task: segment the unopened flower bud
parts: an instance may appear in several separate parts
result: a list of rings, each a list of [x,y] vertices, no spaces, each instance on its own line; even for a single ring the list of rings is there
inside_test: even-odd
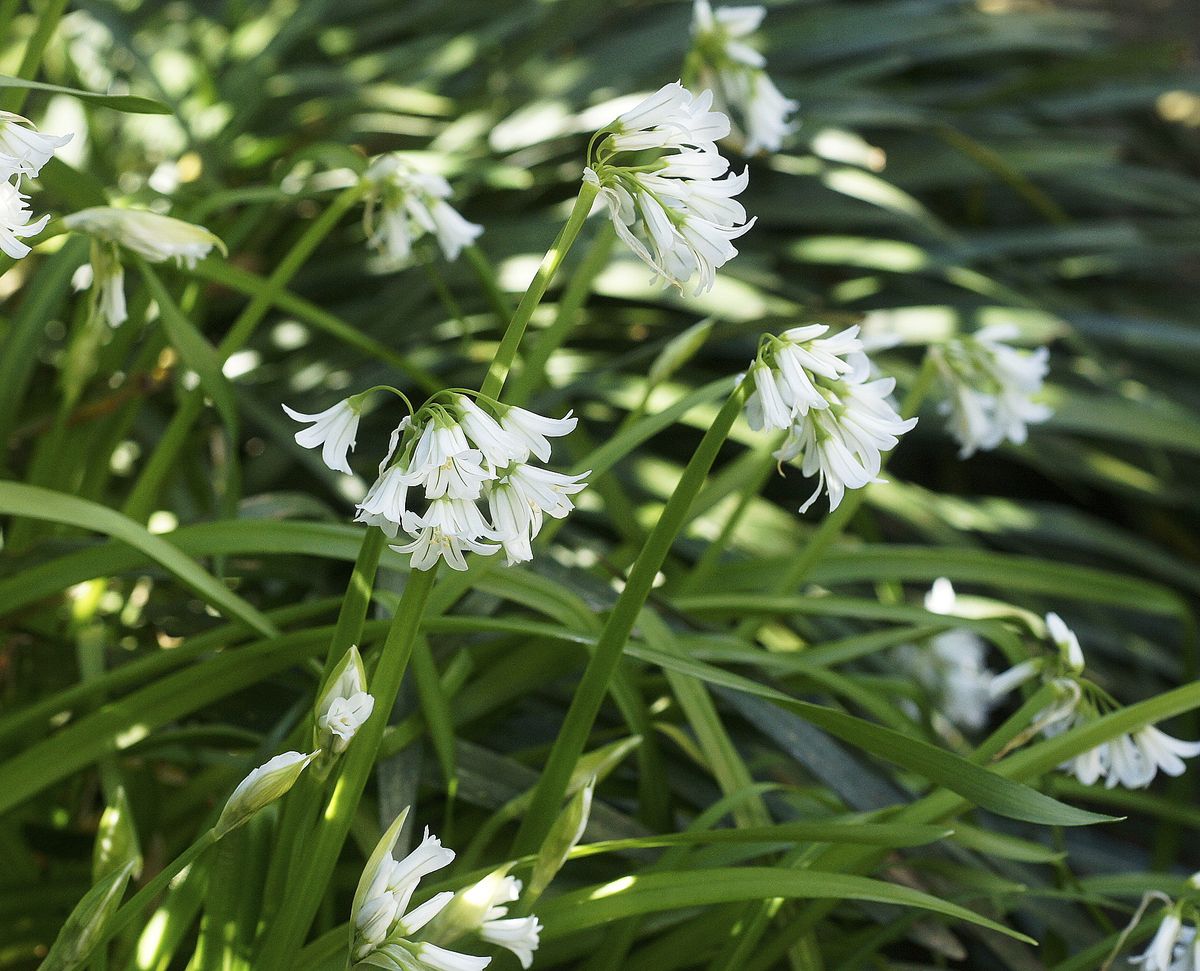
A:
[[[303,770],[320,753],[316,750],[308,755],[292,751],[278,755],[251,771],[231,795],[214,828],[215,837],[219,839],[248,820],[257,812],[289,791]]]

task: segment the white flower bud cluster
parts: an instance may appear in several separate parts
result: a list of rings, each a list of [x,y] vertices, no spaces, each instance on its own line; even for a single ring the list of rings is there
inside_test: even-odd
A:
[[[855,326],[826,338],[827,325],[816,324],[790,329],[778,337],[766,334],[747,376],[753,388],[746,405],[747,420],[753,429],[786,430],[787,438],[775,455],[780,462],[796,462],[805,476],[817,475],[817,488],[799,510],[804,513],[824,490],[828,494],[831,511],[839,505],[847,489],[857,489],[879,480],[883,454],[898,445],[899,436],[915,426],[917,418],[901,419],[890,399],[896,381],[890,377],[871,380],[871,368]]]
[[[561,419],[546,418],[524,409],[492,402],[478,403],[463,393],[453,392],[440,404],[433,399],[396,427],[377,478],[358,507],[356,521],[381,528],[390,538],[405,532],[410,542],[391,548],[412,555],[413,568],[427,571],[442,559],[454,570],[466,570],[466,551],[489,556],[503,549],[509,565],[532,560],[532,542],[548,517],[562,519],[575,507],[570,497],[582,491],[587,472],[572,476],[547,469],[533,461],[550,459],[550,439],[571,433],[578,421],[569,414]],[[304,415],[284,406],[291,418],[313,423],[296,434],[296,442],[307,448],[323,447],[323,460],[330,468],[349,473],[347,452],[354,448],[363,395],[345,400],[317,415]]]
[[[674,285],[682,292],[690,283],[697,295],[713,287],[717,270],[738,253],[731,241],[746,233],[754,223],[734,197],[746,188],[749,170],[729,175],[730,164],[717,150],[715,141],[730,134],[730,119],[713,108],[713,92],[705,91],[696,97],[677,81],[663,87],[598,134],[592,163],[584,172],[585,181],[595,185],[608,208],[617,234],[665,285]]]
[[[699,84],[715,91],[718,109],[740,120],[739,137],[746,155],[753,155],[761,151],[777,152],[789,130],[788,119],[798,106],[797,102],[783,96],[765,70],[765,57],[746,41],[759,29],[767,9],[761,6],[741,6],[713,8],[708,0],[695,0],[692,27],[694,47],[688,63],[695,65]]]
[[[30,252],[30,247],[21,240],[38,235],[49,221],[49,215],[45,215],[33,222],[27,196],[20,191],[20,181],[23,177],[36,178],[57,149],[71,140],[71,135],[54,136],[38,132],[29,120],[10,112],[0,110],[0,251],[12,259],[21,259]]]
[[[412,262],[414,244],[427,233],[435,236],[446,259],[452,261],[483,232],[482,226],[466,221],[447,201],[453,193],[449,184],[441,175],[420,171],[396,153],[377,157],[368,168],[363,178],[367,201],[364,221],[369,245],[384,255],[393,266],[399,268]]]
[[[410,902],[422,878],[449,865],[456,855],[427,830],[418,847],[399,861],[392,856],[403,822],[403,814],[381,840],[359,884],[352,921],[351,959],[372,966],[382,966],[377,961],[390,959],[395,966],[420,971],[483,971],[492,958],[465,954],[433,941],[454,941],[470,932],[486,941],[508,949],[528,968],[539,942],[540,924],[535,917],[506,919],[507,909],[504,905],[518,898],[521,884],[511,878],[487,879],[457,895],[445,890],[410,910]],[[487,899],[474,900],[482,889]]]

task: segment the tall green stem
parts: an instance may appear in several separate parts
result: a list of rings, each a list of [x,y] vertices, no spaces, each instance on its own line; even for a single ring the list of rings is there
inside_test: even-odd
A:
[[[505,332],[480,390],[483,395],[498,399],[511,368],[529,320],[580,231],[592,207],[599,187],[584,181],[567,221],[544,257],[533,280],[520,302]]]
[[[346,211],[359,200],[362,191],[356,186],[343,191],[315,221],[307,227],[268,279],[235,321],[218,347],[219,356],[223,361],[246,343],[282,292],[318,246],[337,224]],[[122,510],[128,517],[143,522],[151,511],[165,478],[175,466],[193,425],[203,410],[203,390],[195,389],[184,398],[149,461],[143,470]]]
[[[369,684],[375,700],[374,710],[355,737],[342,762],[332,794],[317,827],[305,845],[305,855],[295,873],[287,901],[267,931],[256,967],[269,968],[290,968],[325,892],[374,763],[417,637],[425,604],[434,582],[435,570],[411,572]]]
[[[780,575],[770,592],[780,594],[796,589],[808,576],[832,543],[840,536],[865,500],[867,492],[865,487],[846,494],[837,508],[824,519],[801,552]],[[932,354],[926,353],[922,366],[901,407],[901,415],[905,418],[911,417],[918,411],[936,376],[936,363]],[[751,640],[764,623],[763,619],[756,617],[745,620],[737,629],[737,636]]]
[[[559,305],[556,317],[552,325],[540,333],[525,357],[522,372],[512,383],[508,397],[511,402],[519,405],[527,401],[545,379],[546,367],[553,353],[565,342],[590,292],[594,279],[607,265],[616,236],[610,223],[606,222],[596,236],[578,268],[570,279]]]
[[[731,395],[706,432],[643,547],[610,614],[580,682],[516,838],[514,856],[536,852],[557,815],[573,770],[584,748],[637,617],[703,483],[740,411],[742,398],[740,388]]]

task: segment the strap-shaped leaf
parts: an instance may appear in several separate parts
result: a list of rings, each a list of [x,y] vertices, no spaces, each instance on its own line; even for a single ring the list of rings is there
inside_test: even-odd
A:
[[[170,572],[185,586],[227,616],[241,620],[263,635],[272,636],[277,633],[273,624],[260,612],[166,540],[152,534],[136,522],[109,508],[93,502],[40,487],[8,482],[0,483],[0,514],[23,516],[104,533],[133,547]]]

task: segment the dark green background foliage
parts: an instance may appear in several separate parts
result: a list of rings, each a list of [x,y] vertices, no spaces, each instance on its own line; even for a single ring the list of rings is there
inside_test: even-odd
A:
[[[1200,449],[1200,180],[1200,81],[1183,38],[1120,40],[1103,14],[1034,2],[804,0],[771,5],[764,29],[771,75],[800,105],[799,128],[779,155],[753,160],[745,207],[759,219],[707,297],[660,291],[619,247],[595,283],[531,408],[583,418],[557,464],[598,468],[594,448],[616,441],[579,510],[532,563],[441,592],[424,666],[409,685],[352,836],[368,853],[385,821],[407,802],[474,866],[505,860],[512,829],[492,814],[534,782],[614,591],[715,412],[719,391],[636,446],[632,427],[692,391],[745,368],[760,333],[814,320],[903,336],[881,359],[906,387],[926,341],[1005,319],[1051,349],[1050,418],[1027,443],[962,461],[930,404],[847,532],[809,576],[834,596],[821,603],[764,593],[825,514],[794,514],[811,487],[795,472],[768,478],[713,568],[691,571],[743,493],[763,482],[763,441],[741,426],[723,449],[621,670],[645,738],[599,787],[590,840],[679,831],[731,792],[737,825],[809,821],[914,802],[932,778],[890,763],[887,742],[830,738],[799,713],[748,691],[731,673],[968,755],[972,742],[937,735],[920,691],[889,668],[886,649],[940,629],[917,605],[934,577],[994,601],[996,612],[1059,610],[1080,634],[1093,677],[1129,706],[1194,680]],[[178,332],[144,316],[152,294],[130,268],[131,324],[110,334],[91,331],[69,278],[87,252],[81,240],[29,257],[0,282],[0,418],[4,547],[0,563],[0,968],[32,968],[88,885],[96,821],[116,780],[126,785],[150,874],[187,846],[245,771],[279,749],[308,714],[317,671],[360,538],[343,478],[297,447],[279,402],[312,412],[371,384],[394,383],[417,398],[442,386],[478,387],[502,330],[501,309],[523,289],[575,196],[598,103],[677,79],[688,44],[689,4],[527,0],[129,3],[80,2],[48,46],[41,80],[89,90],[124,90],[165,102],[172,116],[125,115],[85,102],[87,152],[45,170],[34,208],[62,214],[107,200],[158,206],[165,163],[181,160],[170,213],[208,226],[227,243],[231,258],[159,273],[188,321],[216,348],[253,298],[267,310],[228,370],[231,408],[205,408],[162,476],[145,471],[187,395]],[[1037,948],[968,925],[872,903],[793,901],[767,921],[763,886],[702,910],[682,907],[601,930],[550,900],[539,968],[759,968],[794,967],[1096,968],[1146,888],[1174,891],[1196,867],[1196,771],[1141,792],[1085,788],[1036,759],[1010,773],[1049,794],[1128,821],[1066,831],[972,811],[954,838],[894,851],[857,872],[921,889],[1036,937]],[[470,258],[385,273],[366,249],[357,210],[345,216],[284,290],[263,283],[332,197],[318,176],[393,149],[437,152],[507,294],[489,294]],[[828,851],[786,838],[671,852],[665,871],[774,864],[782,881]],[[200,889],[176,894],[182,968],[203,907],[253,914],[265,892],[218,858]],[[146,519],[169,511],[182,564],[102,521],[95,509],[19,489],[38,486]],[[661,851],[642,848],[568,863],[550,896],[646,870]],[[657,389],[646,371],[670,339],[706,315],[716,319],[709,340]],[[318,919],[318,933],[343,923],[364,854],[349,847]],[[387,403],[363,420],[355,471],[369,477],[399,414]],[[602,220],[593,218],[534,322],[531,338],[551,321]],[[998,667],[1021,651],[1012,625],[981,619]],[[377,602],[381,618],[394,604],[406,560],[388,553]],[[9,75],[36,18],[21,13],[0,42]],[[608,704],[588,748],[631,734],[618,704]],[[266,823],[238,835],[238,858],[260,862],[271,851]],[[54,132],[67,108],[33,91],[24,110]],[[1194,683],[1153,714],[1188,713],[1198,702]],[[760,640],[733,640],[736,620],[762,615]],[[664,651],[711,666],[664,673]],[[289,637],[259,641],[263,613]],[[1165,727],[1195,738],[1189,714]]]

